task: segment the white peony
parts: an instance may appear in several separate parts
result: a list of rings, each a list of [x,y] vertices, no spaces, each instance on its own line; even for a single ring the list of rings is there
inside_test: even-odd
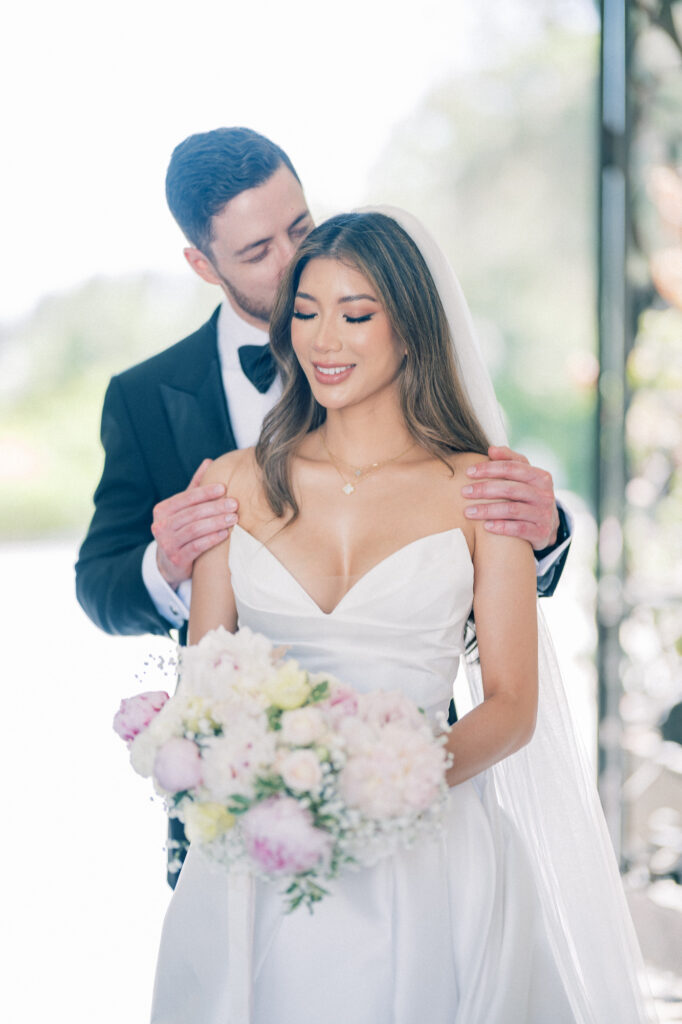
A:
[[[224,802],[232,795],[252,796],[255,777],[259,774],[265,774],[275,757],[275,738],[273,733],[266,731],[266,725],[257,719],[245,716],[232,722],[227,735],[210,738],[202,746],[203,783],[213,801]]]
[[[150,735],[150,730],[146,729],[135,737],[130,746],[130,759],[133,769],[139,774],[144,777],[150,777],[153,771],[154,761],[160,745],[155,741],[154,737]]]
[[[180,686],[181,691],[206,697],[210,700],[219,699],[230,689],[256,696],[263,694],[273,672],[272,647],[268,639],[245,628],[233,635],[222,626],[208,632],[198,644],[186,648],[181,652]]]

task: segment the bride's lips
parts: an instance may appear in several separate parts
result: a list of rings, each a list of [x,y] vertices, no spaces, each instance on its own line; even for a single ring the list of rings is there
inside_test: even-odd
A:
[[[314,374],[317,382],[324,385],[337,384],[348,379],[356,364],[343,363],[331,364],[313,363]]]

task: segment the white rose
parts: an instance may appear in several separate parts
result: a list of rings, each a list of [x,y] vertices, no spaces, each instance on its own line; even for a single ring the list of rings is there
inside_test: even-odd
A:
[[[279,738],[281,742],[295,746],[303,747],[311,745],[325,733],[325,722],[323,714],[317,709],[312,706],[283,712],[281,719],[281,730]]]
[[[295,792],[308,792],[315,791],[319,786],[322,779],[322,773],[319,761],[313,751],[304,749],[292,751],[279,762],[280,773],[286,786]]]

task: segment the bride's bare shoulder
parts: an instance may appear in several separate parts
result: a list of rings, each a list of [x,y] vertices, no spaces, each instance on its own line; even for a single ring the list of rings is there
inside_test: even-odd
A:
[[[201,481],[202,486],[218,483],[225,484],[228,495],[238,497],[237,492],[245,488],[250,488],[259,481],[259,471],[256,461],[254,447],[236,450],[226,453],[213,461],[204,474]]]

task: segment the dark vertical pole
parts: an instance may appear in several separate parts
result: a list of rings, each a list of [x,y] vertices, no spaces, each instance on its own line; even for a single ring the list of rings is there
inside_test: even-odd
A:
[[[626,475],[624,420],[626,405],[625,362],[628,346],[629,319],[626,268],[628,234],[628,0],[601,0],[602,29],[601,44],[600,102],[601,122],[599,204],[599,352],[600,368],[597,413],[596,506],[599,529],[597,614],[598,620],[599,741],[599,776],[600,792],[612,841],[620,858],[622,841],[622,804],[623,762],[619,705],[621,690],[621,654],[618,632],[624,612],[624,582],[623,521]]]

